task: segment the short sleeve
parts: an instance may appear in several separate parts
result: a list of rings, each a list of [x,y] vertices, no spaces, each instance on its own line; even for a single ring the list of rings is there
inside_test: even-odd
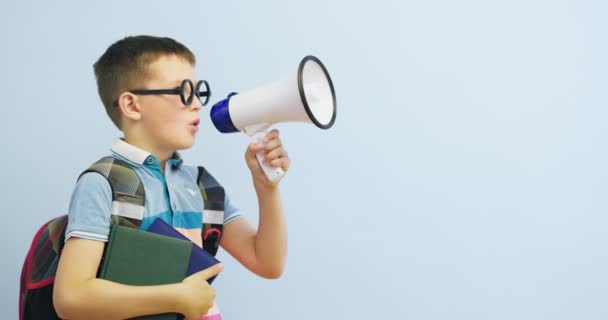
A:
[[[224,224],[228,224],[229,222],[233,221],[241,216],[241,214],[237,207],[231,202],[230,198],[226,193],[225,197],[224,212]]]
[[[65,238],[66,240],[72,237],[77,237],[107,242],[110,229],[110,217],[112,198],[112,193],[110,185],[106,178],[99,173],[89,172],[80,177],[74,189],[71,199],[68,214],[68,223]]]

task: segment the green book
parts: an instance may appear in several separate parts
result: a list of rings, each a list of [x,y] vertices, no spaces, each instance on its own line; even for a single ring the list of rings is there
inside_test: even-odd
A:
[[[144,286],[179,283],[185,278],[187,271],[192,248],[191,242],[118,225],[112,225],[101,268],[99,278],[123,284]],[[184,319],[181,315],[173,313],[144,316],[131,319],[162,320],[169,320]]]

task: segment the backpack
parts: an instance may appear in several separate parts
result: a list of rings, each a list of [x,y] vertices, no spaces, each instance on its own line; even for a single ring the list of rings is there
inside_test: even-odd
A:
[[[35,234],[23,265],[20,278],[19,320],[60,320],[54,309],[52,298],[56,271],[65,240],[65,233],[68,222],[68,216],[64,215],[46,222]],[[125,161],[109,156],[101,159],[93,164],[78,177],[89,172],[95,172],[104,176],[110,184],[112,191],[112,206],[111,223],[138,229],[143,218],[145,199],[145,192],[142,182],[133,168]],[[218,182],[202,167],[198,167],[197,184],[204,200],[203,223],[205,220],[205,211],[212,211],[216,216],[219,211],[223,217],[225,195],[224,190]],[[202,229],[203,248],[212,255],[216,255],[222,234],[223,224],[204,223]]]

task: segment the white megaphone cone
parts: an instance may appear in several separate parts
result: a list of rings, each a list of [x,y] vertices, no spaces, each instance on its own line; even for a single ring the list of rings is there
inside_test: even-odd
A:
[[[305,122],[312,123],[322,129],[328,129],[334,124],[336,116],[336,102],[335,91],[329,74],[319,59],[313,56],[306,56],[301,60],[296,74],[284,80],[278,81],[240,94],[232,93],[225,99],[215,104],[211,110],[211,118],[214,125],[220,132],[228,133],[242,131],[249,135],[255,143],[262,144],[266,133],[271,130],[270,125],[281,122]],[[284,174],[283,170],[279,167],[270,167],[263,162],[264,152],[258,152],[256,156],[269,181],[278,182]]]

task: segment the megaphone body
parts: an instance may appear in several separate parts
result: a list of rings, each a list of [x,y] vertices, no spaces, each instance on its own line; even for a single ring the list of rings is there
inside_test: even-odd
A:
[[[312,123],[322,129],[328,129],[334,124],[336,117],[336,100],[334,87],[328,72],[319,59],[313,56],[306,56],[301,61],[296,74],[286,79],[274,82],[258,88],[237,94],[232,92],[227,98],[215,104],[211,110],[211,118],[214,125],[220,132],[226,133],[242,131],[249,135],[255,143],[262,143],[265,135],[270,131],[273,124],[281,122],[301,122]],[[263,152],[258,152],[256,156],[262,168],[269,179],[274,182],[280,180],[284,174],[282,168],[268,166],[263,161]]]

